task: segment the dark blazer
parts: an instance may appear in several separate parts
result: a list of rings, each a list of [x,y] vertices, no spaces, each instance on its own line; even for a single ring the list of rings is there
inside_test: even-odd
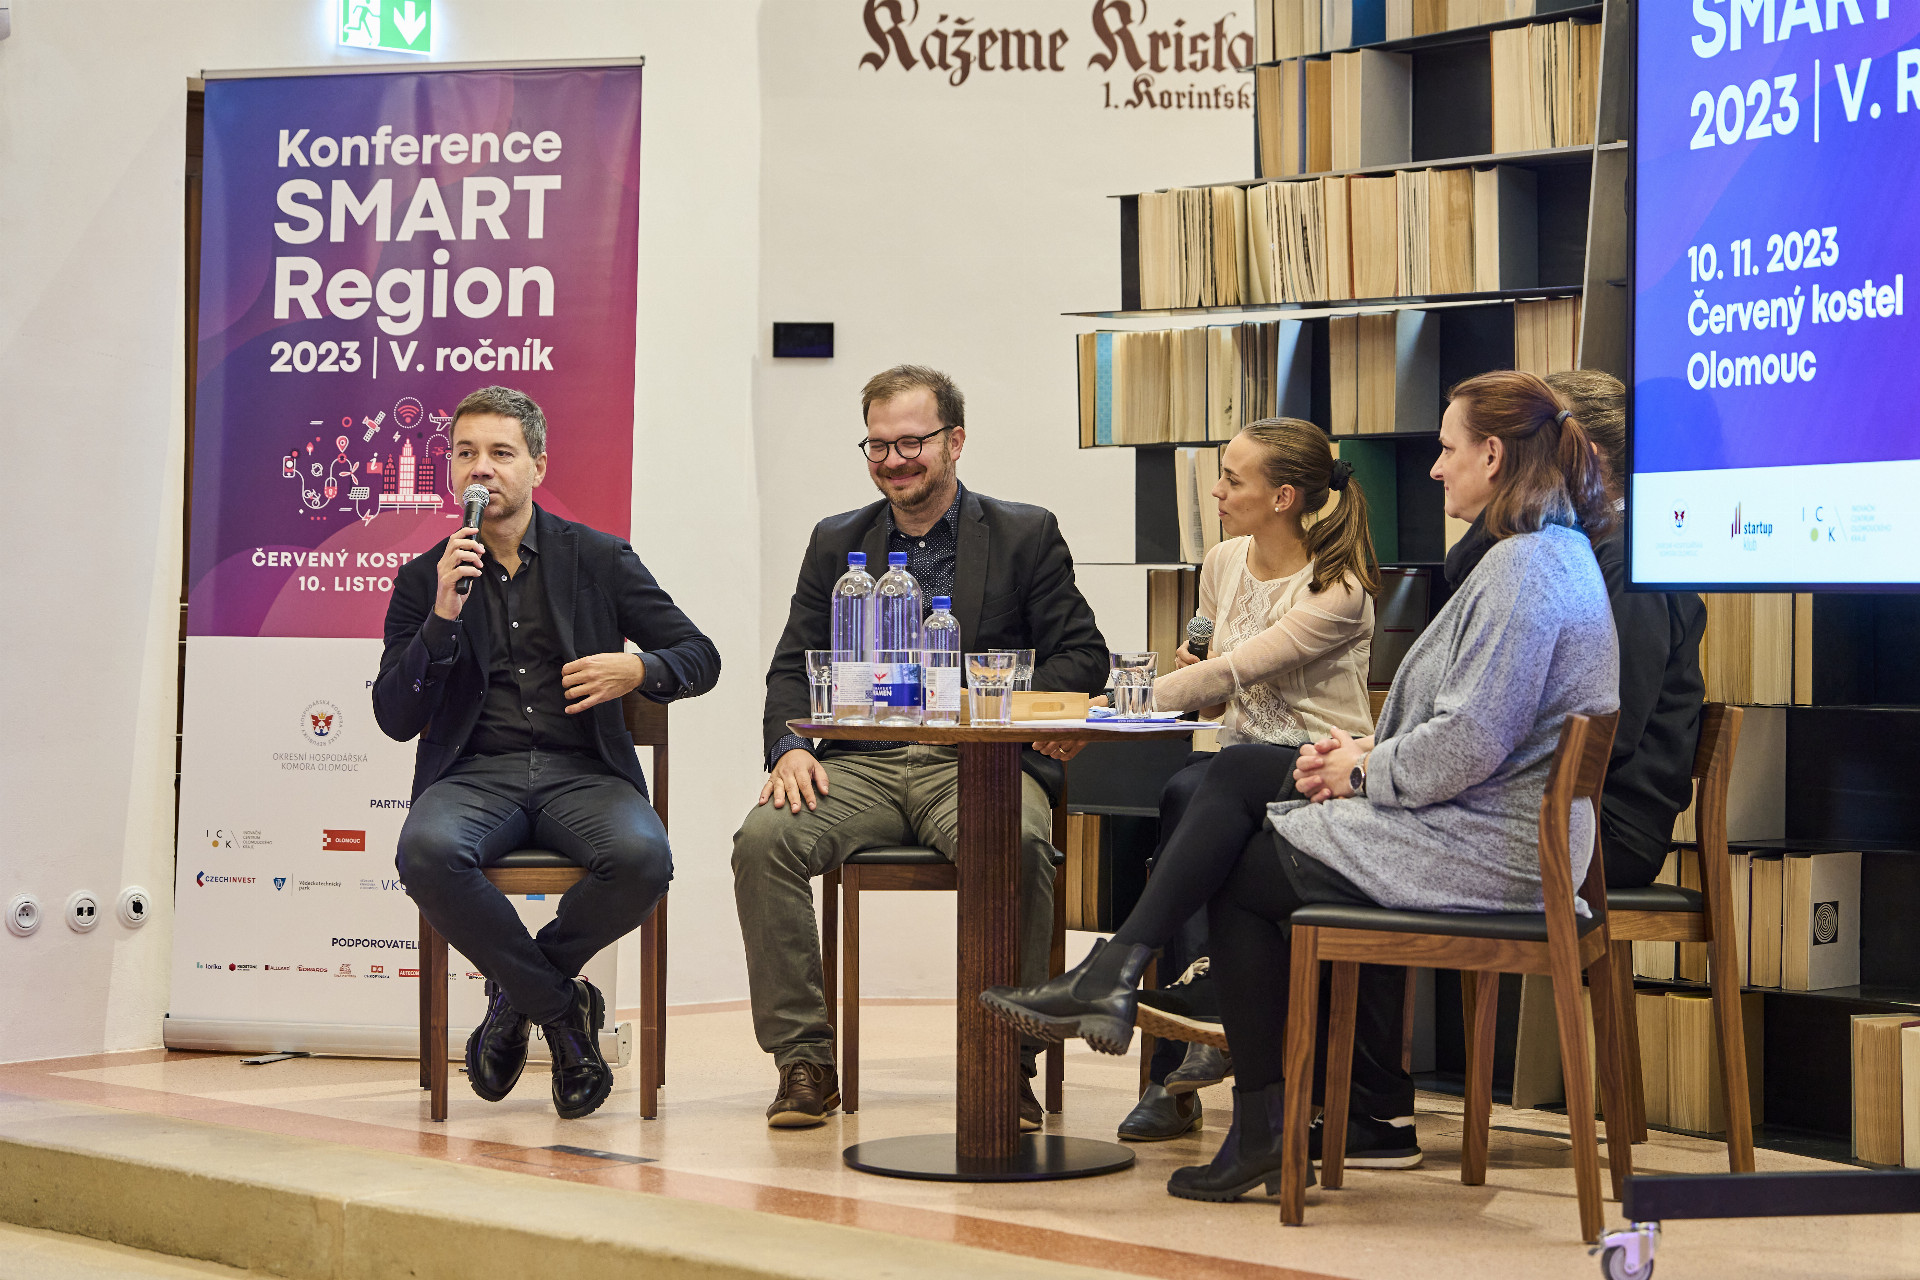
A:
[[[960,625],[963,650],[1035,649],[1034,689],[1061,692],[1101,693],[1109,676],[1109,652],[1091,610],[1075,585],[1072,558],[1053,514],[1043,508],[993,499],[966,489],[959,512],[952,612]],[[787,721],[806,718],[810,710],[804,651],[830,648],[830,598],[834,583],[846,572],[848,553],[864,550],[870,565],[885,565],[887,548],[886,500],[817,523],[803,559],[787,625],[770,664],[763,730],[763,757],[788,732]],[[1064,772],[1058,763],[1028,749],[1022,765],[1057,796]],[[843,749],[830,742],[821,747],[822,756]]]
[[[626,541],[553,515],[535,506],[542,575],[560,644],[566,659],[620,651],[628,638],[645,650],[647,673],[639,692],[661,703],[708,692],[717,681],[721,663],[715,645],[697,629],[656,582]],[[385,648],[372,696],[375,719],[389,737],[403,741],[420,736],[412,794],[416,798],[459,758],[480,716],[488,684],[490,635],[485,592],[472,592],[455,627],[458,646],[450,659],[434,662],[421,633],[438,592],[437,565],[447,546],[445,539],[398,570],[385,624]],[[602,760],[646,795],[646,784],[617,699],[584,711]]]
[[[1675,820],[1692,799],[1691,772],[1697,745],[1705,687],[1698,653],[1706,619],[1704,603],[1695,592],[1627,592],[1623,533],[1618,531],[1594,545],[1595,555],[1609,591],[1619,647],[1620,713],[1602,799],[1601,827],[1608,844],[1608,882],[1615,887],[1644,885],[1657,875],[1669,849]],[[1630,865],[1618,853],[1631,854]]]

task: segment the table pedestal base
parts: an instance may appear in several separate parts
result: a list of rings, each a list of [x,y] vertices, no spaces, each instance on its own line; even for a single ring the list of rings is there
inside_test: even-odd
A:
[[[1047,1134],[1021,1134],[1015,1155],[1004,1159],[963,1158],[957,1153],[955,1134],[927,1134],[861,1142],[846,1148],[842,1156],[849,1167],[869,1174],[913,1179],[958,1182],[1008,1182],[1058,1180],[1094,1176],[1123,1170],[1135,1164],[1134,1151],[1114,1142]]]

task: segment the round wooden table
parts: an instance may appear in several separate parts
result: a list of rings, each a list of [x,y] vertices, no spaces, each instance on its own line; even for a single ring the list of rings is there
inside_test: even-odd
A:
[[[1017,907],[1022,816],[1021,748],[1035,742],[1126,741],[1190,736],[1193,722],[1159,722],[1108,728],[1069,722],[1057,728],[1031,723],[1007,727],[819,724],[792,720],[789,730],[809,739],[902,741],[957,748],[959,758],[957,892],[958,926],[956,1132],[871,1140],[850,1146],[842,1154],[847,1165],[863,1172],[905,1178],[974,1182],[1053,1180],[1113,1172],[1133,1165],[1134,1152],[1118,1143],[1048,1134],[1021,1134],[1018,1123],[1019,1039],[1014,1027],[989,1013],[978,999],[984,988],[1018,982]]]

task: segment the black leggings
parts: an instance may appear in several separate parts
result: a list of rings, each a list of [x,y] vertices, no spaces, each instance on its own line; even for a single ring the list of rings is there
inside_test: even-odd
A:
[[[1220,996],[1224,1029],[1233,1050],[1238,1087],[1260,1089],[1282,1078],[1290,966],[1289,917],[1307,903],[1371,904],[1369,899],[1340,874],[1297,851],[1265,827],[1266,804],[1291,792],[1296,748],[1249,744],[1224,749],[1206,772],[1173,836],[1168,840],[1138,904],[1114,936],[1114,943],[1162,947],[1194,911],[1207,907],[1213,976]],[[1352,1093],[1356,1113],[1388,1119],[1413,1113],[1412,1079],[1399,1067],[1404,968],[1362,965]],[[1324,976],[1315,1093],[1319,1098],[1324,1074],[1328,977]]]

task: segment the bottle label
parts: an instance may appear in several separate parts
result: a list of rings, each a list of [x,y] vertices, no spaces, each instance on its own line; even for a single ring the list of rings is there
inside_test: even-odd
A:
[[[875,706],[919,709],[921,705],[920,664],[911,662],[877,663],[872,665],[872,698]]]
[[[874,668],[869,662],[834,662],[834,688],[833,701],[836,706],[868,703],[872,701]]]
[[[958,665],[946,666],[927,666],[924,671],[926,686],[926,709],[931,712],[945,712],[957,715],[960,708],[962,673]]]

